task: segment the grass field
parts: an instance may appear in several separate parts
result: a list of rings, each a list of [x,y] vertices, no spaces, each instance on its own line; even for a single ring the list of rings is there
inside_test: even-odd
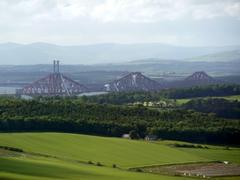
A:
[[[117,138],[111,138],[63,133],[0,133],[0,146],[9,146],[23,149],[24,153],[11,152],[11,153],[0,152],[0,179],[67,179],[106,180],[110,179],[123,180],[142,180],[146,179],[150,180],[161,179],[165,180],[186,179],[192,179],[179,177],[155,175],[147,173],[137,173],[126,170],[131,167],[138,167],[154,165],[171,164],[218,160],[240,163],[240,148],[231,148],[227,150],[223,147],[215,146],[211,146],[210,149],[186,148],[178,148],[169,146],[169,142],[159,142],[155,143],[142,141],[136,141]],[[83,163],[87,161],[98,162],[104,165],[104,167]],[[112,164],[116,164],[118,168],[112,168]],[[42,155],[50,155],[48,157]]]
[[[115,164],[123,168],[127,168],[155,164],[165,164],[201,161],[207,161],[208,159],[203,158],[193,154],[193,155],[165,145],[152,143],[141,141],[136,141],[118,138],[110,138],[94,136],[72,134],[56,133],[5,133],[0,135],[0,144],[4,146],[17,147],[22,149],[27,152],[34,152],[52,155],[64,158],[86,161],[100,162],[105,165],[110,166]]]
[[[194,155],[200,157],[204,159],[207,159],[211,161],[227,161],[235,163],[240,164],[240,148],[234,147],[230,147],[226,148],[226,146],[207,145],[203,145],[208,147],[208,149],[200,148],[176,148],[189,154],[190,155]],[[188,143],[179,141],[163,141],[158,143],[167,145],[171,145],[177,143],[187,144],[191,144],[192,143]]]
[[[152,180],[156,180],[160,179],[167,180],[184,180],[190,178],[179,178],[167,176],[161,176],[150,174],[138,173],[106,167],[101,167],[90,165],[78,163],[57,160],[49,158],[28,157],[24,157],[18,158],[0,158],[0,179],[12,179],[33,180],[37,179],[41,180],[50,179],[70,179],[93,180],[126,180],[124,179],[131,180],[146,180],[144,179]]]
[[[222,98],[229,100],[236,100],[240,101],[240,95],[236,95],[232,96],[227,96],[213,97],[210,98]],[[177,99],[176,101],[177,105],[181,105],[186,103],[191,100],[191,98],[188,98],[184,99]],[[205,98],[209,98],[210,97],[203,97]]]

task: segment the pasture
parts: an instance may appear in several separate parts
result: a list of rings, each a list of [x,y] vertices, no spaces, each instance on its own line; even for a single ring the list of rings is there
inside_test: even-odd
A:
[[[220,161],[228,161],[240,164],[240,148],[235,148],[225,149],[225,147],[217,146],[209,146],[209,149],[187,148],[178,148],[171,146],[172,141],[147,142],[142,140],[138,141],[118,138],[103,137],[63,133],[0,133],[0,146],[13,147],[18,148],[23,150],[23,152],[17,152],[0,149],[0,178],[5,179],[70,179],[103,180],[113,179],[120,180],[128,179],[131,180],[142,180],[146,179],[153,180],[162,179],[171,180],[192,179],[188,177],[166,176],[140,172],[134,172],[128,171],[129,168],[158,165],[179,164],[186,163],[209,162],[217,160]],[[112,164],[116,165],[115,169]]]

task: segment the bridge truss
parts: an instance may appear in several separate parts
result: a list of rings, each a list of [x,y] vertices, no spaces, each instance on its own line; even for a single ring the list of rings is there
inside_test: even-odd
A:
[[[36,81],[31,84],[27,85],[21,89],[17,90],[17,94],[21,95],[36,96],[71,96],[80,94],[84,92],[87,92],[87,88],[83,85],[82,85],[75,81],[67,77],[60,73],[59,66],[59,62],[58,60],[54,60],[53,67],[53,73],[52,73],[45,77]]]

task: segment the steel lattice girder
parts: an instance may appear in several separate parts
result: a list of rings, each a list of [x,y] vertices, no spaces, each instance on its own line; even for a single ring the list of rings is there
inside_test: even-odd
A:
[[[40,79],[33,83],[24,87],[19,94],[24,95],[36,96],[38,95],[55,96],[59,95],[63,96],[67,96],[76,95],[85,92],[87,92],[87,88],[83,85],[82,85],[75,81],[67,77],[62,74],[57,72],[58,73],[52,73],[45,77],[41,79]]]

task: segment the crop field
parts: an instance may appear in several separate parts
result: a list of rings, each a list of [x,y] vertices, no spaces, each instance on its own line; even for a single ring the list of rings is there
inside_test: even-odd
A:
[[[195,148],[179,148],[171,146],[171,142],[155,142],[137,141],[118,138],[112,138],[74,134],[62,133],[0,133],[0,147],[13,147],[24,151],[22,152],[16,152],[8,149],[0,148],[0,179],[70,179],[103,180],[114,179],[119,180],[130,179],[142,180],[147,179],[151,180],[160,179],[166,180],[185,179],[191,179],[191,177],[184,177],[157,175],[148,173],[134,172],[127,170],[130,168],[134,168],[146,166],[190,163],[220,161],[228,161],[236,164],[240,164],[240,148],[235,148],[231,147],[227,149],[220,146],[211,146],[207,149]],[[240,177],[232,177],[234,180]]]
[[[205,177],[213,177],[232,176],[240,176],[240,165],[236,164],[227,164],[220,162],[213,162],[209,163],[193,163],[183,164],[159,166],[145,167],[141,169],[145,172],[149,172],[159,174],[186,176]]]

